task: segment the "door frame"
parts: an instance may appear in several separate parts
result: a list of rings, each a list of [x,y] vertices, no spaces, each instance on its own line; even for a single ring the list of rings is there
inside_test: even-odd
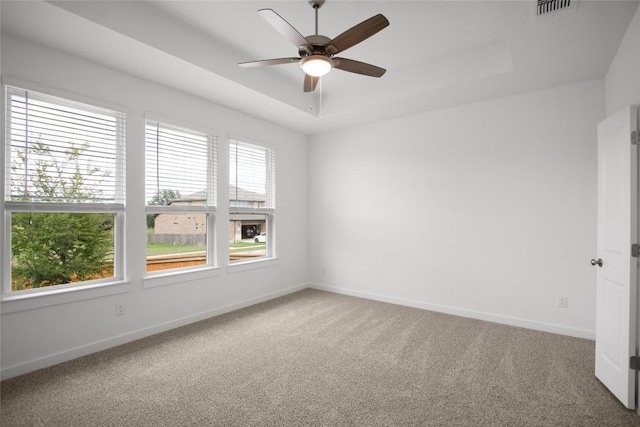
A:
[[[640,357],[640,257],[636,257],[636,299],[636,331],[635,354],[636,358]],[[638,171],[637,176],[636,191],[640,192],[640,104],[636,104],[636,109],[637,117],[635,143],[637,146],[636,155],[637,153]],[[635,403],[636,413],[640,416],[640,366],[636,366],[635,371]],[[640,244],[640,193],[637,198],[636,215],[636,244]]]

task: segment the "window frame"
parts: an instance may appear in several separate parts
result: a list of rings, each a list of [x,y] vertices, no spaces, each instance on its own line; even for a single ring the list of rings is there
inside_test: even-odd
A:
[[[100,294],[110,294],[126,292],[127,287],[125,266],[126,254],[125,242],[126,176],[127,113],[125,109],[57,90],[49,87],[41,87],[35,84],[3,79],[2,84],[2,119],[5,127],[2,137],[3,148],[0,159],[5,171],[0,176],[0,198],[2,205],[2,221],[1,234],[3,243],[0,248],[0,264],[2,268],[0,295],[0,301],[4,303],[13,301],[19,304],[9,306],[3,305],[3,312],[9,312],[49,305],[46,301],[58,301],[57,295],[72,292],[76,294],[72,299],[65,296],[65,300],[81,300],[90,297],[84,292],[76,292],[99,288],[107,289]],[[113,202],[88,203],[84,202],[20,201],[11,201],[11,154],[12,150],[11,95],[21,91],[31,94],[37,99],[59,106],[91,113],[106,114],[114,119],[116,131],[114,141],[116,154]],[[12,291],[11,267],[12,257],[12,235],[11,218],[14,213],[93,213],[98,214],[109,213],[114,215],[113,234],[113,277],[74,282],[16,291]],[[37,304],[17,302],[21,300],[44,297]]]
[[[187,213],[206,214],[206,232],[205,237],[206,251],[206,264],[152,271],[146,271],[146,263],[147,257],[145,253],[145,265],[143,281],[143,287],[154,287],[180,283],[175,280],[185,276],[190,280],[203,277],[209,277],[218,267],[216,244],[217,198],[218,149],[219,138],[216,131],[209,129],[205,129],[200,126],[180,123],[180,121],[151,114],[146,114],[144,121],[145,147],[144,166],[145,164],[144,184],[145,192],[147,187],[147,130],[150,125],[160,125],[176,131],[207,136],[207,184],[209,188],[205,189],[206,201],[204,205],[147,205],[145,200],[144,214],[183,214]]]
[[[228,141],[228,150],[229,188],[236,181],[232,181],[230,176],[232,172],[236,167],[231,161],[231,156],[233,147],[239,145],[244,145],[265,150],[266,157],[265,160],[265,195],[266,199],[265,203],[265,207],[254,207],[232,206],[231,201],[232,194],[229,194],[228,200],[229,206],[229,222],[232,214],[264,214],[266,223],[266,232],[267,236],[265,248],[265,255],[245,260],[240,260],[232,261],[227,256],[227,261],[230,272],[244,270],[271,264],[275,260],[277,260],[276,243],[276,175],[277,171],[276,160],[276,149],[270,144],[234,135],[230,135]],[[237,156],[235,165],[237,165]]]

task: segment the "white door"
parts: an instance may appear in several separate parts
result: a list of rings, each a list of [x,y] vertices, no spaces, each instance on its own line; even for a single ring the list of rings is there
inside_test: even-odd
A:
[[[630,368],[630,357],[635,355],[636,335],[636,293],[637,259],[631,256],[631,245],[637,242],[637,215],[638,187],[637,166],[638,160],[637,145],[632,144],[632,132],[637,129],[637,110],[635,106],[630,106],[610,117],[598,125],[598,189],[597,222],[597,258],[591,261],[597,271],[596,346],[595,372],[598,379],[628,408],[635,409],[635,371]]]

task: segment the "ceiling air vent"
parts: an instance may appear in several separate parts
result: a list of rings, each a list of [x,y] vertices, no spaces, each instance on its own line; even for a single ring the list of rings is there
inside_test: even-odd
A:
[[[535,16],[538,17],[549,15],[554,15],[562,11],[570,10],[575,9],[575,5],[578,0],[536,0],[535,11]]]

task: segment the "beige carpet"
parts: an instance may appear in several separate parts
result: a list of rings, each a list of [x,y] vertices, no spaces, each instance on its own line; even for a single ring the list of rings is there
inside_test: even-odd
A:
[[[1,422],[3,427],[29,425],[56,426],[525,426],[623,426],[640,425],[638,416],[618,403],[593,375],[594,342],[468,319],[312,290],[304,291],[9,380],[1,383]]]

